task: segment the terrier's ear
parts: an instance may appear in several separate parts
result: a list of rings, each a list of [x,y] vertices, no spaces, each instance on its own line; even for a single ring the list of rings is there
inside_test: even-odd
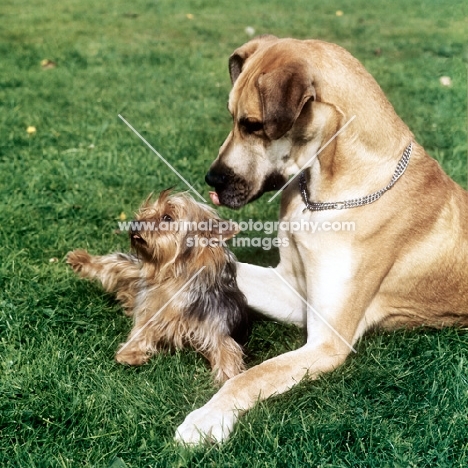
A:
[[[154,194],[154,192],[151,192],[145,200],[142,205],[142,206],[143,209],[147,208],[151,206],[151,200]]]
[[[212,229],[209,234],[210,238],[215,240],[222,241],[226,241],[232,238],[240,232],[240,228],[238,224],[231,220],[214,219],[212,222]]]
[[[158,202],[163,203],[165,203],[169,197],[174,187],[170,187],[161,191],[158,198]]]

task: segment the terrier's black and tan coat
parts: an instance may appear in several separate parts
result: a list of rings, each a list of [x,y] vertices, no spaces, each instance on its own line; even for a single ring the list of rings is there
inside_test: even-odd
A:
[[[242,344],[245,340],[248,327],[246,309],[246,299],[237,286],[235,257],[224,243],[238,233],[238,226],[234,223],[221,220],[213,209],[194,200],[187,194],[171,195],[166,189],[153,204],[148,198],[139,211],[130,233],[134,254],[115,253],[103,256],[93,256],[84,250],[76,250],[68,254],[67,261],[80,276],[99,280],[106,291],[114,293],[123,306],[127,315],[133,316],[134,325],[126,343],[122,344],[115,357],[118,362],[133,365],[141,365],[162,348],[191,346],[206,357],[211,365],[217,381],[221,383],[244,370]]]

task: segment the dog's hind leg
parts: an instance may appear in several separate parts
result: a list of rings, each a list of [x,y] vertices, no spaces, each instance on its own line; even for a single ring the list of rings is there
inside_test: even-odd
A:
[[[115,253],[103,256],[93,256],[84,250],[80,249],[69,253],[67,257],[67,262],[73,269],[77,273],[82,277],[100,281],[105,290],[116,294],[117,299],[121,302],[126,311],[127,315],[131,315],[134,305],[135,297],[138,292],[141,273],[139,260],[134,255],[119,253]]]
[[[135,328],[128,338],[126,343],[122,344],[117,352],[115,356],[115,360],[120,363],[135,366],[141,365],[147,362],[153,354],[149,352],[146,340],[135,335]]]
[[[137,305],[134,316],[134,325],[125,343],[121,344],[115,356],[115,360],[120,363],[136,366],[146,363],[157,351],[158,346],[164,339],[164,326],[160,328],[161,322],[155,319],[155,315],[150,313],[146,313],[140,310]]]
[[[217,339],[212,341],[208,350],[205,350],[203,353],[210,363],[211,365],[216,382],[222,383],[245,370],[243,359],[243,353],[242,348],[234,339],[229,336],[222,336]]]

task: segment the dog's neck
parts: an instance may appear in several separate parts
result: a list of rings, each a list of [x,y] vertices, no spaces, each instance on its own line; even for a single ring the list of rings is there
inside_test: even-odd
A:
[[[306,176],[304,171],[301,172],[299,178],[299,187],[303,202],[307,210],[314,211],[337,210],[353,208],[370,204],[375,202],[396,184],[396,183],[404,173],[409,163],[412,152],[413,144],[410,142],[399,161],[393,174],[387,185],[376,191],[359,197],[348,200],[341,200],[321,202],[313,201],[309,199]]]
[[[291,166],[287,173],[295,174],[304,167],[308,167],[307,174],[308,189],[311,199],[323,201],[337,199],[347,199],[365,195],[379,190],[388,183],[405,148],[414,137],[407,127],[394,112],[388,102],[385,110],[376,108],[376,116],[372,118],[362,113],[357,113],[359,108],[352,108],[345,111],[329,102],[311,101],[305,105],[290,135],[291,140],[300,144],[293,144],[290,160]],[[385,130],[377,137],[371,133],[378,119]]]
[[[405,149],[411,140],[412,136],[408,135],[406,140],[396,141],[393,149],[385,153],[383,157],[362,143],[354,140],[350,146],[349,139],[339,138],[332,142],[316,157],[305,171],[308,192],[310,200],[323,202],[352,199],[365,196],[378,191],[387,185],[393,175]]]

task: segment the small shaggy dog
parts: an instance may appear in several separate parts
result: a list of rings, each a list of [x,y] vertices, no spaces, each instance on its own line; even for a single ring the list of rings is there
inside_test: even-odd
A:
[[[84,250],[76,250],[68,254],[67,261],[80,276],[99,280],[106,291],[114,293],[123,306],[127,315],[133,316],[134,326],[125,344],[121,345],[115,357],[118,362],[133,365],[141,365],[160,349],[166,347],[181,348],[188,344],[207,358],[211,365],[217,381],[222,382],[240,373],[244,368],[242,346],[248,335],[248,321],[245,298],[237,286],[235,258],[224,243],[240,231],[234,222],[221,220],[213,209],[196,201],[187,194],[170,195],[170,190],[164,190],[154,204],[148,197],[140,209],[130,231],[130,239],[135,254],[115,253],[103,256],[93,256]]]

